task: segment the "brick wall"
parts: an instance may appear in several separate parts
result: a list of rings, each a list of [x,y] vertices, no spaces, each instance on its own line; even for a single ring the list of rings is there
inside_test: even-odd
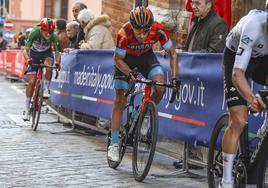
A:
[[[153,5],[158,7],[170,9],[177,9],[179,6],[179,0],[149,0],[149,5]]]
[[[114,39],[116,38],[116,35],[118,31],[122,26],[124,23],[128,21],[129,17],[129,13],[133,7],[133,0],[102,0],[102,13],[104,13],[110,16],[112,24],[111,29]]]

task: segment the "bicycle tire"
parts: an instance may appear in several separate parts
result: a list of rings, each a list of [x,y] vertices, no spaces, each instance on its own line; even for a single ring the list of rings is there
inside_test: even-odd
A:
[[[34,93],[35,93],[33,100],[33,115],[34,115],[32,123],[32,130],[35,131],[36,131],[38,126],[40,117],[42,104],[43,100],[43,82],[38,80],[37,81],[36,85],[35,89],[36,89]]]
[[[140,113],[135,133],[134,140],[133,150],[132,167],[133,173],[135,180],[140,182],[144,180],[147,175],[149,171],[154,157],[157,140],[158,132],[158,116],[156,104],[152,101],[150,101],[144,104],[144,110]],[[141,170],[139,170],[138,158],[139,150],[139,144],[140,142],[144,144],[145,142],[150,143],[151,143],[151,147],[149,151],[148,158],[148,159],[145,164],[145,167]],[[142,124],[145,116],[149,111],[150,122],[150,126],[146,133],[142,133],[141,128],[142,130]]]
[[[119,138],[120,142],[119,143],[119,161],[111,161],[108,157],[108,147],[110,146],[111,140],[111,130],[108,132],[107,137],[107,161],[110,168],[116,169],[120,164],[124,156],[126,150],[127,140],[127,136],[125,131],[123,127],[123,129],[124,130],[120,131]]]
[[[268,166],[267,168],[268,162],[268,149],[267,151],[268,143],[268,137],[267,137],[265,138],[264,139],[261,148],[261,150],[258,156],[259,156],[259,159],[257,161],[257,180],[257,188],[267,188],[268,186]]]
[[[222,159],[221,152],[222,154],[221,147],[221,140],[220,135],[224,128],[227,127],[228,124],[229,114],[225,114],[221,116],[216,123],[211,135],[209,149],[208,153],[207,166],[207,170],[208,182],[209,188],[215,188],[217,187],[219,182],[217,182],[216,178],[219,178],[220,181],[222,177],[223,168],[222,167]],[[216,142],[220,142],[220,148],[217,147],[219,147],[219,143]],[[219,161],[216,161],[217,159],[219,156]]]

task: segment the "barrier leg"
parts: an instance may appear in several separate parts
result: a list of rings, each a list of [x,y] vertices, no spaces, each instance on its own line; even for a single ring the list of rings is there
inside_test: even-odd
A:
[[[51,132],[51,134],[65,134],[72,133],[70,134],[77,133],[75,123],[74,124],[75,118],[75,111],[72,110],[71,125],[71,129],[70,130],[55,132]],[[58,121],[60,121],[60,118],[59,111],[57,115],[58,115]]]
[[[183,148],[183,156],[182,165],[182,169],[176,170],[170,173],[166,174],[151,174],[152,176],[165,178],[180,177],[186,177],[181,175],[186,175],[187,177],[196,178],[204,178],[203,176],[196,174],[193,173],[189,171],[189,144],[185,142],[184,141]]]

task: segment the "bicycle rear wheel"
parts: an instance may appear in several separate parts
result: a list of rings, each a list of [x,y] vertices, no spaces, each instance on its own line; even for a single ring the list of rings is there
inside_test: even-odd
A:
[[[135,137],[134,141],[133,152],[132,167],[133,173],[135,180],[139,181],[143,181],[147,175],[150,169],[153,159],[155,151],[157,141],[158,131],[158,117],[156,105],[153,101],[150,101],[144,105],[144,110],[140,113],[135,133]]]
[[[208,155],[207,164],[207,168],[208,182],[209,188],[216,188],[221,180],[223,173],[222,153],[221,145],[224,132],[228,125],[229,114],[223,114],[217,122],[212,132],[210,142]]]
[[[119,143],[119,161],[115,162],[110,160],[107,155],[107,161],[110,168],[116,169],[118,167],[122,160],[125,153],[127,140],[127,136],[124,127],[122,131],[120,131],[119,138],[120,142]],[[108,147],[110,146],[111,142],[111,129],[108,133],[107,138],[107,153],[108,155]]]
[[[33,98],[32,114],[32,130],[35,131],[36,131],[38,126],[40,117],[42,104],[43,100],[43,82],[39,80],[36,81],[36,83]]]

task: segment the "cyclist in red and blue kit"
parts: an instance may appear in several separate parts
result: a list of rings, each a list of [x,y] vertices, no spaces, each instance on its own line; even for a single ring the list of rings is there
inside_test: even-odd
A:
[[[119,161],[119,150],[118,146],[119,138],[119,132],[121,124],[122,114],[126,102],[125,91],[128,89],[129,75],[132,80],[136,80],[132,69],[137,68],[140,73],[145,77],[152,80],[163,83],[165,79],[164,75],[164,71],[156,57],[151,47],[156,43],[159,42],[165,50],[169,53],[172,81],[175,87],[178,75],[178,60],[176,52],[169,37],[169,35],[163,25],[155,21],[152,13],[150,9],[146,7],[137,7],[131,11],[129,20],[119,31],[117,35],[117,42],[114,57],[115,62],[114,75],[114,79],[116,94],[112,114],[112,139],[111,144],[108,149],[108,156],[111,161]],[[155,87],[152,99],[158,104],[161,100],[165,91],[165,89],[161,87]]]

